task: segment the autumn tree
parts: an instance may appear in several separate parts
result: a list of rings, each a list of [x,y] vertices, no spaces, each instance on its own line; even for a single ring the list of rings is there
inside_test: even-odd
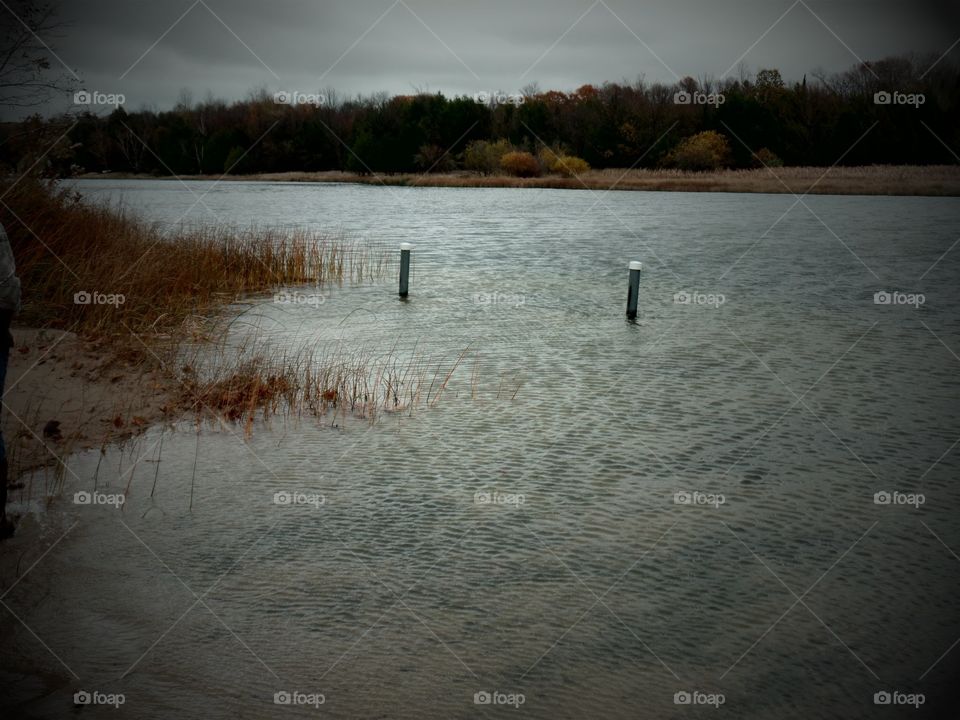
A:
[[[666,164],[687,171],[707,171],[716,170],[729,164],[730,160],[730,147],[726,137],[714,131],[705,131],[684,139],[667,158]]]
[[[531,153],[522,151],[514,151],[503,156],[501,160],[501,168],[508,174],[517,177],[538,177],[541,173],[540,163],[537,160]]]

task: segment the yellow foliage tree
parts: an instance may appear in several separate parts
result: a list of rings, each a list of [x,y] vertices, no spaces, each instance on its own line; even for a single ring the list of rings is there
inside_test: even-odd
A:
[[[529,152],[516,151],[505,154],[501,159],[500,165],[503,170],[509,174],[518,177],[538,177],[541,173],[540,165],[536,158]]]
[[[558,157],[551,167],[552,171],[567,177],[578,176],[590,170],[590,165],[584,160],[575,156],[568,156],[564,155]]]
[[[705,131],[684,139],[678,145],[665,159],[666,165],[689,171],[710,171],[729,165],[731,154],[729,143],[724,135],[713,131]]]

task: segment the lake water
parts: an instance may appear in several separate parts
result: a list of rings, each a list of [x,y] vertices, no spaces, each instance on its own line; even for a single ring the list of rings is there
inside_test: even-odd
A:
[[[388,350],[449,363],[470,348],[440,403],[376,421],[274,420],[245,437],[241,427],[153,429],[135,446],[73,457],[62,500],[40,517],[42,545],[4,545],[29,572],[3,598],[5,695],[25,717],[68,717],[76,690],[124,694],[123,712],[135,717],[538,718],[798,717],[946,717],[959,706],[954,683],[960,669],[960,489],[960,290],[958,284],[960,213],[957,199],[764,195],[415,188],[224,182],[82,181],[79,191],[159,222],[318,229],[385,242],[414,242],[411,298],[398,301],[395,276],[354,287],[301,290],[310,302],[278,306],[269,296],[244,307],[246,324],[280,346]],[[72,504],[73,493],[95,488],[104,494],[131,488],[123,509]],[[626,322],[627,263],[643,261],[638,322]],[[114,717],[114,708],[90,705],[83,717]],[[302,504],[275,504],[277,492],[301,493]],[[315,705],[275,705],[280,691]],[[890,692],[896,707],[876,707],[879,692]],[[919,711],[906,704],[918,692],[926,701]]]

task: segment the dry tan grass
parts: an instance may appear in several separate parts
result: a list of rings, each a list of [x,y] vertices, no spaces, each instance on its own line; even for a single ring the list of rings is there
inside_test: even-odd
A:
[[[130,333],[152,335],[175,332],[187,318],[203,314],[242,295],[285,285],[355,282],[375,278],[384,272],[388,264],[385,248],[369,242],[353,242],[308,231],[242,230],[223,228],[176,229],[173,234],[109,208],[88,204],[64,193],[27,181],[13,188],[0,207],[0,217],[10,236],[24,290],[24,308],[21,323],[71,330],[85,337],[118,338],[128,344]],[[124,302],[77,304],[76,293],[96,293],[122,298]]]
[[[40,327],[67,329],[76,335],[76,346],[103,358],[88,382],[148,376],[153,380],[142,391],[167,398],[159,416],[149,415],[149,422],[193,416],[231,421],[251,431],[255,416],[339,417],[349,415],[373,421],[380,415],[434,405],[442,397],[467,351],[452,359],[357,350],[327,350],[316,346],[276,348],[263,343],[257,334],[236,334],[221,308],[245,295],[261,293],[282,286],[370,281],[383,276],[392,263],[384,246],[349,242],[306,232],[234,231],[217,228],[180,231],[169,237],[149,225],[111,209],[86,204],[46,186],[26,182],[8,195],[3,220],[9,229],[24,290],[24,322]],[[70,427],[65,439],[89,446],[130,431],[130,412],[116,412],[107,428]],[[73,294],[84,291],[125,296],[121,305],[76,304]],[[78,376],[73,384],[81,394],[88,386]],[[62,403],[73,401],[68,388],[61,388]],[[79,360],[67,368],[73,378],[79,374]],[[475,395],[478,374],[470,376]]]
[[[792,167],[728,170],[700,173],[675,170],[618,169],[592,170],[576,177],[546,176],[535,178],[518,178],[504,175],[484,176],[466,172],[423,175],[418,174],[362,175],[340,172],[295,172],[232,176],[226,179],[242,181],[313,182],[341,182],[395,186],[543,188],[570,189],[774,193],[960,196],[960,166],[875,166],[826,168],[818,167]],[[194,176],[190,179],[219,179],[212,176]],[[105,177],[148,177],[114,174]]]
[[[213,349],[217,357],[214,363],[209,363],[212,348],[208,345],[194,347],[196,366],[188,364],[183,368],[180,386],[180,407],[194,412],[198,418],[211,415],[238,423],[249,433],[258,415],[266,420],[274,416],[320,418],[328,417],[331,424],[339,418],[350,416],[374,422],[384,413],[413,413],[417,408],[435,406],[448,390],[452,378],[463,365],[469,349],[462,350],[456,357],[431,358],[418,354],[402,355],[392,351],[326,349],[307,346],[294,350],[239,348],[225,350],[227,343],[222,343]],[[476,397],[480,380],[476,369],[468,379],[471,397]]]
[[[334,390],[340,407],[349,396],[351,409],[357,410],[358,389],[347,392],[347,377],[359,377],[360,369],[333,377],[332,358],[299,357],[295,363],[273,357],[226,353],[226,333],[218,321],[223,307],[249,294],[260,294],[280,287],[368,281],[381,277],[392,264],[385,247],[370,242],[351,242],[314,233],[203,228],[164,234],[160,229],[111,209],[87,204],[45,185],[27,179],[6,195],[0,214],[11,240],[23,289],[24,306],[18,324],[69,331],[77,337],[77,346],[104,359],[90,378],[79,378],[79,359],[70,358],[65,368],[81,396],[91,383],[148,375],[163,387],[143,386],[142,392],[173,398],[163,414],[173,417],[200,408],[231,420],[248,420],[256,410],[271,411],[308,406],[314,397]],[[202,381],[181,363],[186,351],[196,361],[202,354],[220,362]],[[124,298],[122,303],[76,303],[75,294],[84,292]],[[102,433],[87,424],[69,433],[71,440]],[[58,394],[64,404],[73,401],[68,387]],[[128,419],[120,412],[115,426],[125,427]]]

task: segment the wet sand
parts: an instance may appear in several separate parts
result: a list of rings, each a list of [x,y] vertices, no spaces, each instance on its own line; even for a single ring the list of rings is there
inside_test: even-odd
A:
[[[124,364],[92,342],[80,338],[75,334],[59,330],[13,327],[15,345],[10,356],[5,389],[2,425],[12,480],[33,469],[59,463],[59,458],[76,451],[100,446],[138,434],[162,418],[171,405],[169,384],[155,371]]]

